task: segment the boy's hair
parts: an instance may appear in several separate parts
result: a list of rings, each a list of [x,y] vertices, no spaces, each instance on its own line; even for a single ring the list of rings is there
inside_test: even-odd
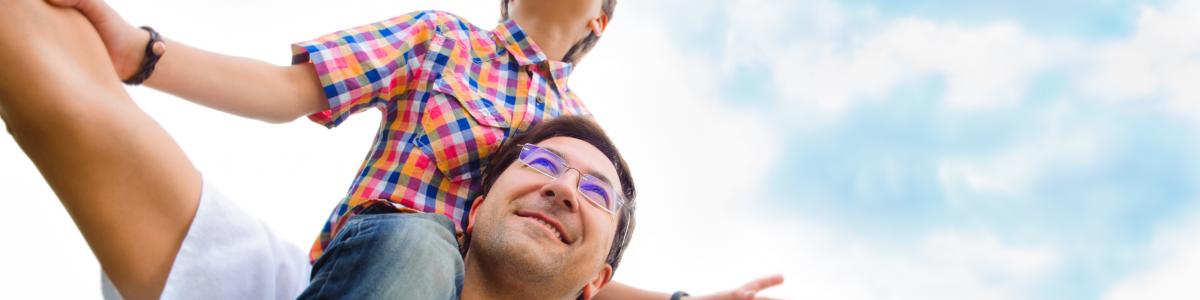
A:
[[[594,47],[600,37],[593,32],[589,32],[587,36],[574,44],[566,53],[562,59],[564,62],[577,63],[580,58]],[[616,0],[603,0],[601,7],[603,15],[611,22],[616,3]],[[501,0],[501,20],[509,20],[508,7],[510,0]]]
[[[606,263],[612,267],[614,273],[629,242],[635,226],[634,212],[636,207],[636,190],[626,163],[604,131],[593,121],[587,117],[573,116],[562,116],[533,126],[528,131],[515,135],[503,143],[499,148],[484,164],[481,187],[471,199],[475,199],[480,195],[486,195],[499,176],[517,159],[524,144],[534,144],[555,137],[569,137],[584,141],[599,149],[612,163],[616,170],[625,201],[619,212],[618,225],[610,250],[606,258]],[[464,236],[464,241],[461,251],[464,256],[471,243],[471,235],[468,231]]]

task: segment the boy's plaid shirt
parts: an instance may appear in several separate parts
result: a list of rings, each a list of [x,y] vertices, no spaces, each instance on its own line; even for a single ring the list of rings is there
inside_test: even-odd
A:
[[[503,22],[489,33],[452,14],[435,11],[419,11],[391,19],[322,36],[317,39],[293,45],[294,63],[313,63],[320,78],[331,109],[308,116],[315,122],[333,128],[355,113],[371,108],[382,110],[383,118],[373,145],[350,188],[347,196],[334,209],[310,252],[310,260],[317,259],[340,228],[354,213],[369,204],[390,203],[404,209],[447,215],[461,229],[465,224],[472,192],[479,188],[482,164],[509,135],[522,131],[543,120],[565,114],[580,115],[589,114],[582,103],[565,85],[572,65],[549,60],[513,20]]]

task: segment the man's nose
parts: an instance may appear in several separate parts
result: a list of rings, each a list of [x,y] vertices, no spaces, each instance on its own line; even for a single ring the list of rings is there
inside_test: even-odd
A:
[[[569,211],[575,211],[578,206],[577,198],[578,194],[576,187],[581,175],[580,171],[573,169],[568,170],[545,186],[543,192],[543,196],[554,203],[560,203]]]

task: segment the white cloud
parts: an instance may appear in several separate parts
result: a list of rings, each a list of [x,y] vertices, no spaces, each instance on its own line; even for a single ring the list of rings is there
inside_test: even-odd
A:
[[[716,6],[724,6],[719,15],[713,17],[725,20],[729,25],[722,28],[723,32],[721,67],[727,70],[742,64],[772,64],[777,56],[773,55],[783,43],[795,40],[819,40],[836,39],[838,35],[843,33],[844,27],[853,16],[847,16],[845,10],[835,2],[823,0],[781,1],[753,0],[740,0],[721,3]]]
[[[1141,8],[1137,24],[1137,30],[1130,39],[1114,41],[1097,47],[1093,58],[1095,65],[1093,72],[1082,79],[1082,89],[1092,97],[1112,101],[1165,99],[1163,109],[1182,115],[1200,119],[1200,77],[1200,1],[1174,1],[1160,8],[1148,6]]]
[[[889,249],[875,257],[853,257],[857,259],[867,259],[868,264],[852,265],[861,269],[849,269],[850,274],[870,274],[859,289],[874,292],[870,296],[862,299],[1020,299],[1032,297],[1032,287],[1047,275],[1057,270],[1060,259],[1056,248],[1037,245],[1017,245],[1003,242],[988,232],[969,232],[952,230],[930,233],[913,250]],[[829,255],[837,258],[837,253]]]
[[[1096,137],[1086,134],[1071,133],[1064,135],[1048,135],[993,155],[981,155],[945,158],[938,164],[938,175],[942,186],[950,198],[960,198],[966,195],[995,195],[1018,198],[1023,196],[1052,170],[1066,168],[1085,168],[1098,162],[1096,156],[1100,150]]]
[[[965,28],[918,19],[904,19],[891,22],[879,34],[863,34],[845,49],[834,41],[824,41],[808,44],[793,44],[783,51],[771,56],[780,58],[773,70],[776,85],[780,87],[783,97],[801,110],[840,114],[865,98],[886,96],[901,85],[936,78],[943,79],[946,88],[942,103],[949,111],[969,111],[1011,107],[1019,102],[1033,73],[1047,66],[1049,53],[1043,41],[1025,35],[1017,25],[1002,22],[979,28]]]
[[[1200,221],[1194,215],[1190,218],[1183,218],[1184,222],[1169,222],[1157,231],[1149,252],[1141,256],[1148,263],[1146,269],[1134,273],[1121,280],[1106,292],[1103,299],[1110,300],[1141,299],[1200,299],[1200,289],[1195,285],[1196,278],[1200,278],[1200,238]]]
[[[849,8],[828,1],[788,2],[735,1],[728,4],[725,16],[731,24],[724,32],[723,64],[726,71],[742,66],[761,64],[770,70],[773,84],[781,98],[780,103],[797,123],[820,124],[835,121],[864,100],[886,96],[901,85],[936,78],[944,79],[946,88],[942,105],[950,112],[963,112],[1008,108],[1021,101],[1033,74],[1053,64],[1070,46],[1060,42],[1041,39],[1029,35],[1013,22],[998,21],[975,27],[911,18],[883,21],[871,7]]]
[[[1012,146],[994,151],[962,155],[947,155],[938,162],[938,178],[944,194],[953,203],[966,199],[976,199],[984,196],[1008,199],[1026,199],[1033,188],[1047,177],[1049,172],[1057,170],[1078,170],[1090,168],[1103,162],[1107,154],[1104,150],[1110,141],[1104,138],[1104,126],[1073,119],[1071,115],[1073,108],[1064,102],[1032,114],[1030,121],[1040,129],[1033,135],[1014,141]]]
[[[1079,88],[1086,96],[1104,101],[1124,101],[1137,100],[1150,101],[1173,113],[1200,117],[1200,77],[1200,2],[1180,1],[1168,5],[1164,8],[1142,7],[1136,32],[1128,39],[1081,47],[1072,42],[1057,42],[1051,57],[1062,60],[1055,64],[1094,66],[1093,72],[1081,75]],[[1100,162],[1105,148],[1103,124],[1080,124],[1078,118],[1071,118],[1070,113],[1081,109],[1067,106],[1070,100],[1059,100],[1056,104],[1034,116],[1033,121],[1046,128],[1011,147],[980,155],[951,156],[942,159],[937,170],[941,184],[949,199],[979,198],[984,195],[1020,199],[1049,172],[1062,169],[1077,170]],[[1072,56],[1063,55],[1069,49],[1089,49]],[[1012,81],[996,86],[1021,86]]]
[[[922,253],[945,264],[962,267],[966,271],[981,277],[990,277],[997,281],[1008,281],[1032,283],[1031,278],[1036,278],[1046,274],[1055,268],[1059,258],[1056,251],[1050,248],[1008,245],[988,233],[950,232],[936,232],[929,235],[922,248]]]

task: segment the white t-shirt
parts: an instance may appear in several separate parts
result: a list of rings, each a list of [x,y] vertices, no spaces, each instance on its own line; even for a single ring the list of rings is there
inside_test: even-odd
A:
[[[160,299],[294,299],[308,286],[310,266],[305,252],[275,235],[266,224],[246,213],[206,180],[203,184],[200,202],[195,216],[173,264]],[[102,291],[105,299],[122,299],[108,277],[102,273]]]

